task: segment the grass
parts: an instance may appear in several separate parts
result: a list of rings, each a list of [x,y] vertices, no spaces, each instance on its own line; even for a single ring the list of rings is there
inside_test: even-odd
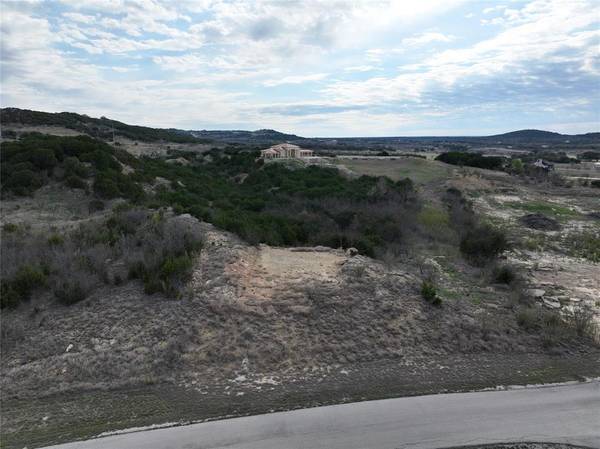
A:
[[[538,213],[564,219],[574,218],[580,216],[580,213],[568,207],[549,202],[539,201],[521,202],[514,201],[505,203],[506,206],[516,209],[522,210],[529,213]]]
[[[414,182],[424,184],[439,180],[450,178],[452,169],[439,162],[427,160],[419,158],[399,158],[395,160],[359,160],[345,159],[340,161],[340,165],[344,165],[353,171],[361,175],[378,176],[386,176],[395,181],[408,177]]]
[[[600,262],[600,233],[591,231],[586,231],[588,232],[575,233],[568,235],[563,242],[569,254],[587,259],[593,262]]]

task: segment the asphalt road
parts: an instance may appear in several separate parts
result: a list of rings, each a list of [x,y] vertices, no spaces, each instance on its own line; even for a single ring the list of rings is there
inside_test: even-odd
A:
[[[183,426],[135,432],[56,446],[52,448],[113,449],[212,449],[216,448],[239,449],[313,449],[317,448],[338,449],[365,449],[432,448],[500,442],[532,441],[568,443],[600,448],[600,381],[586,383],[548,387],[467,393],[430,395],[338,405],[224,420]]]

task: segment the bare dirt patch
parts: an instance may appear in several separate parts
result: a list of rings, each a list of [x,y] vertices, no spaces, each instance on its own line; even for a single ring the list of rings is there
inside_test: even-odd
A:
[[[344,252],[326,248],[321,250],[308,248],[276,248],[261,244],[258,248],[251,248],[244,252],[237,261],[226,267],[227,272],[237,278],[240,295],[240,300],[256,299],[267,300],[275,298],[310,283],[337,283],[340,268],[346,260]]]

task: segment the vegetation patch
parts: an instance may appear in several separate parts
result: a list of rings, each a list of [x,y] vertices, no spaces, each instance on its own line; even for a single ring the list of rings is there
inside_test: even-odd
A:
[[[43,232],[20,231],[4,235],[2,241],[2,289],[1,306],[12,308],[29,299],[35,290],[44,287],[50,290],[58,302],[64,305],[71,305],[86,299],[94,289],[103,284],[119,284],[129,276],[141,279],[148,293],[162,292],[170,297],[179,297],[191,272],[193,255],[201,249],[202,239],[196,220],[173,217],[165,217],[162,213],[139,209],[116,211],[109,219],[81,224],[75,231],[62,235],[54,233],[47,235]]]
[[[122,164],[136,164],[137,160],[124,151],[115,149],[105,143],[86,136],[62,137],[31,133],[24,136],[19,141],[3,142],[0,148],[0,153],[2,182],[1,186],[3,195],[10,193],[22,196],[32,194],[50,180],[57,180],[72,188],[88,190],[87,178],[93,178],[93,192],[101,198],[112,198],[121,197],[139,201],[145,194],[134,173],[122,174]]]
[[[481,154],[458,151],[452,151],[443,153],[437,156],[436,160],[452,165],[476,167],[479,168],[493,170],[502,170],[506,163],[506,158],[494,156],[485,156]]]
[[[568,234],[563,240],[563,244],[569,254],[577,257],[581,257],[597,263],[600,262],[600,233],[596,231],[585,231],[587,232],[574,233]]]
[[[509,207],[525,211],[534,214],[534,213],[553,216],[559,218],[572,218],[580,216],[579,212],[567,207],[553,203],[541,201],[536,201],[524,202],[512,201],[503,204]]]

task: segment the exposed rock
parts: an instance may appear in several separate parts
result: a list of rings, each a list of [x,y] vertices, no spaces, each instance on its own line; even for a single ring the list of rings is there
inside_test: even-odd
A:
[[[546,293],[546,291],[542,289],[532,289],[528,290],[528,292],[531,297],[538,299],[538,298],[542,298]]]
[[[521,223],[530,228],[538,230],[555,231],[560,229],[559,223],[555,220],[540,213],[535,213],[531,214],[527,214],[519,219]]]
[[[442,274],[443,270],[440,264],[435,260],[431,258],[427,258],[429,259],[424,260],[420,268],[422,276],[427,279],[436,279]]]
[[[350,257],[354,257],[354,256],[358,255],[359,251],[357,249],[353,247],[348,247],[346,251],[346,255]]]
[[[248,175],[247,173],[241,173],[233,177],[233,181],[238,184],[243,184]]]
[[[545,306],[552,309],[559,309],[561,306],[561,302],[554,298],[543,298],[543,302],[544,306]]]
[[[180,158],[169,159],[164,162],[171,164],[176,164],[183,165],[185,166],[190,164],[190,162],[186,159],[182,157],[178,157]]]

